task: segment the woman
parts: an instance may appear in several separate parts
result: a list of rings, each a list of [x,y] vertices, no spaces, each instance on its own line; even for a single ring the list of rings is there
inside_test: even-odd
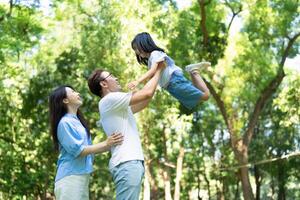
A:
[[[100,153],[110,150],[111,146],[122,144],[123,136],[119,133],[115,133],[108,137],[106,141],[92,145],[90,133],[87,124],[78,108],[82,105],[82,100],[78,92],[74,91],[72,87],[68,86],[60,86],[51,93],[49,100],[51,133],[54,143],[55,149],[59,151],[59,156],[57,164],[57,172],[55,180],[55,195],[57,200],[63,199],[82,200],[89,199],[89,175],[93,170],[92,164],[93,162],[93,154]]]

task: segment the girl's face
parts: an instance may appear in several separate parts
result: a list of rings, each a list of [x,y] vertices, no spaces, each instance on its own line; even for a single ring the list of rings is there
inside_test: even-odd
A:
[[[78,106],[82,105],[82,100],[79,93],[75,91],[72,88],[68,87],[67,87],[65,88],[66,92],[67,98],[64,99],[64,103],[65,103],[71,106],[80,107]]]
[[[134,48],[135,53],[139,56],[143,58],[148,58],[150,54],[148,53],[146,53],[140,50],[137,49],[139,48]]]

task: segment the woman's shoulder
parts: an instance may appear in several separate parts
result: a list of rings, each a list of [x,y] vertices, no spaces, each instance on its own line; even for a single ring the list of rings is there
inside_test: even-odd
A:
[[[73,123],[78,121],[78,119],[76,115],[74,114],[65,114],[61,119],[59,122],[58,126],[60,127],[63,126],[69,126]]]

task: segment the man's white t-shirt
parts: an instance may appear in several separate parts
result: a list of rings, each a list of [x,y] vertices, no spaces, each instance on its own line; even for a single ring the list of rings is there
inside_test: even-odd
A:
[[[100,100],[99,103],[100,120],[103,128],[105,132],[108,136],[116,132],[120,132],[124,135],[124,140],[122,144],[111,148],[111,153],[112,155],[109,164],[109,170],[121,163],[132,160],[144,160],[144,158],[140,139],[138,130],[135,119],[129,104],[133,93],[115,92],[111,92]]]

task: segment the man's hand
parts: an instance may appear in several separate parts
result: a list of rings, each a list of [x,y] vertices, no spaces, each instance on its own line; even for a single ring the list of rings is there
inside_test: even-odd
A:
[[[127,87],[128,85],[128,89],[133,90],[136,88],[139,83],[138,81],[133,81],[129,83],[128,83]]]
[[[162,62],[159,62],[157,66],[157,70],[159,71],[163,70],[166,66],[166,64],[163,60]]]

